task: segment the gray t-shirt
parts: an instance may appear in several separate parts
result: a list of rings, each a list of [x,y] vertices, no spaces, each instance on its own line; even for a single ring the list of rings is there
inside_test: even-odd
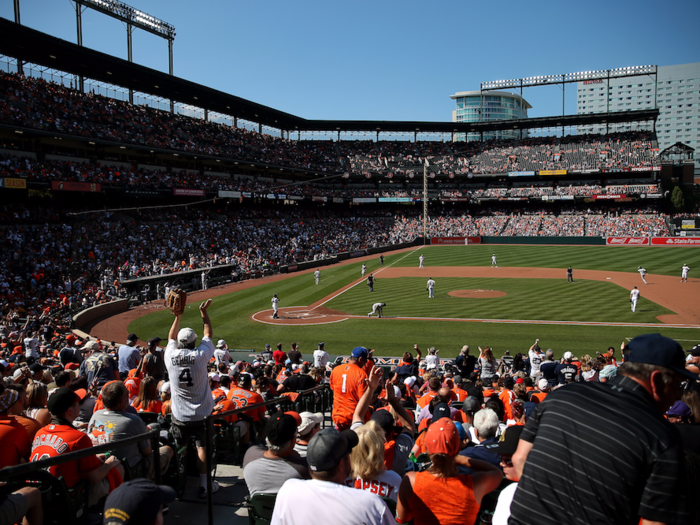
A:
[[[90,420],[88,428],[88,435],[95,446],[145,433],[148,431],[145,424],[138,415],[116,412],[104,409],[95,412]],[[143,457],[142,452],[150,446],[150,441],[146,440],[141,442],[116,449],[112,454],[121,459],[126,459],[133,468]]]
[[[244,457],[243,466],[243,474],[250,494],[261,493],[277,493],[287,479],[310,479],[307,462],[305,458],[293,456],[275,459],[264,457],[265,447],[255,446],[248,449]]]

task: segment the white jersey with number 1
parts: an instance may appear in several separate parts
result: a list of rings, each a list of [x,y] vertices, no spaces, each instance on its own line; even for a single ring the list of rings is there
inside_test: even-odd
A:
[[[178,420],[183,422],[203,420],[206,416],[210,415],[213,409],[213,401],[208,381],[207,366],[214,354],[215,346],[210,337],[203,337],[199,346],[194,349],[178,349],[176,340],[169,340],[164,353],[164,359],[170,380],[172,401],[171,408],[173,416]]]

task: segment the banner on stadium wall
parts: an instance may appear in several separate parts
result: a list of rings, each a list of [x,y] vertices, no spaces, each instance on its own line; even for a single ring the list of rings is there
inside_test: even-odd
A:
[[[173,195],[178,196],[190,196],[205,197],[205,190],[200,189],[173,188]]]
[[[343,202],[343,198],[339,197],[333,197],[332,201],[333,203],[337,203],[342,204]]]
[[[0,188],[13,189],[26,189],[27,187],[26,183],[26,179],[18,178],[0,178]]]
[[[251,198],[253,197],[253,193],[251,192],[242,192],[242,196],[245,198]]]
[[[632,172],[646,172],[653,171],[654,166],[641,166],[639,167],[634,167],[630,168],[631,173]]]
[[[376,203],[378,199],[374,198],[353,198],[352,201],[354,203]]]
[[[618,173],[629,172],[631,168],[611,168],[609,169],[602,169],[601,171],[604,173]]]
[[[649,239],[646,237],[606,237],[606,245],[649,245]]]
[[[565,175],[567,174],[567,170],[540,170],[539,173],[540,176],[545,175]]]
[[[435,237],[431,238],[430,243],[437,245],[456,245],[481,244],[481,237],[477,236],[471,236],[467,237]]]
[[[696,223],[695,219],[683,219],[685,220],[681,220],[681,228],[684,229],[695,229],[696,227]]]
[[[514,171],[512,172],[508,172],[508,176],[511,177],[532,176],[536,175],[534,171]]]
[[[298,270],[298,266],[297,264],[293,264],[288,266],[288,271],[291,272],[296,271]]]
[[[312,198],[312,202],[321,202],[326,203],[328,199],[324,196],[313,196]]]
[[[574,196],[572,195],[564,195],[566,196],[561,196],[561,200],[574,200]]]
[[[287,195],[287,200],[295,201],[299,201],[304,200],[304,198],[303,196],[299,196],[289,195],[288,197]]]
[[[440,201],[445,202],[467,202],[471,199],[468,197],[440,197]]]
[[[387,197],[380,197],[379,199],[378,197],[378,202],[413,202],[414,198],[404,197],[393,197],[395,198]]]
[[[101,192],[101,187],[100,183],[86,183],[80,182],[58,181],[52,181],[52,190],[65,191],[99,192]]]
[[[596,194],[591,197],[595,200],[617,200],[626,198],[628,196],[625,194]]]
[[[676,246],[700,246],[700,237],[653,237],[651,244],[653,245]]]
[[[227,191],[221,190],[219,191],[218,192],[218,197],[225,198],[240,198],[242,195],[242,193],[238,191]]]
[[[653,198],[651,199],[663,198],[663,194],[641,194],[641,198]]]
[[[267,194],[265,197],[266,199],[273,200],[277,199],[282,200],[286,199],[286,195],[282,194]]]
[[[582,170],[575,170],[576,173],[587,174],[591,174],[598,173],[601,171],[598,169],[586,169]]]

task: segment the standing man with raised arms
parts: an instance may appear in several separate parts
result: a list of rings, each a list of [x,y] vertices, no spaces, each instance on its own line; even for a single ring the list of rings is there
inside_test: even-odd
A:
[[[203,499],[207,498],[207,486],[206,463],[207,445],[205,435],[205,418],[211,414],[214,406],[208,380],[207,365],[214,355],[213,328],[207,311],[212,301],[208,299],[199,306],[203,324],[203,335],[200,344],[196,346],[197,335],[192,328],[179,328],[185,304],[180,311],[173,310],[175,318],[169,332],[168,343],[165,350],[164,357],[170,380],[172,399],[171,403],[172,417],[171,431],[179,448],[187,445],[193,436],[197,450],[197,468],[200,475],[199,497]],[[219,491],[219,484],[212,479],[212,492]]]

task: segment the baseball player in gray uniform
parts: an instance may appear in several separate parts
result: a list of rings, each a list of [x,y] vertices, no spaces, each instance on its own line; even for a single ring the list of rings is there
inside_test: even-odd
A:
[[[684,264],[682,267],[682,277],[681,282],[687,282],[688,273],[690,269],[687,265],[688,264]]]
[[[317,285],[319,285],[320,277],[321,273],[320,270],[317,269],[314,273],[315,283]]]
[[[419,257],[419,268],[424,268],[424,262],[425,258],[424,255],[421,254]]]
[[[179,448],[188,444],[191,437],[194,437],[197,450],[197,468],[200,475],[199,497],[203,499],[207,498],[205,418],[211,414],[214,406],[208,381],[207,366],[214,354],[213,329],[207,310],[213,300],[209,299],[199,306],[203,324],[203,336],[199,346],[196,346],[197,335],[192,328],[180,328],[181,314],[176,316],[169,332],[169,340],[164,353],[164,358],[170,381],[172,400],[171,399],[172,420],[171,431]],[[212,479],[212,492],[219,491],[219,484]]]
[[[634,286],[633,291],[632,289],[630,293],[631,311],[635,313],[636,309],[637,303],[640,296],[640,292],[636,286]]]
[[[491,262],[491,267],[498,267],[497,264],[497,257],[495,253],[492,255]]]
[[[372,306],[372,310],[369,314],[368,312],[368,317],[370,317],[374,314],[377,313],[378,318],[382,318],[383,307],[385,307],[387,303],[374,303]]]

